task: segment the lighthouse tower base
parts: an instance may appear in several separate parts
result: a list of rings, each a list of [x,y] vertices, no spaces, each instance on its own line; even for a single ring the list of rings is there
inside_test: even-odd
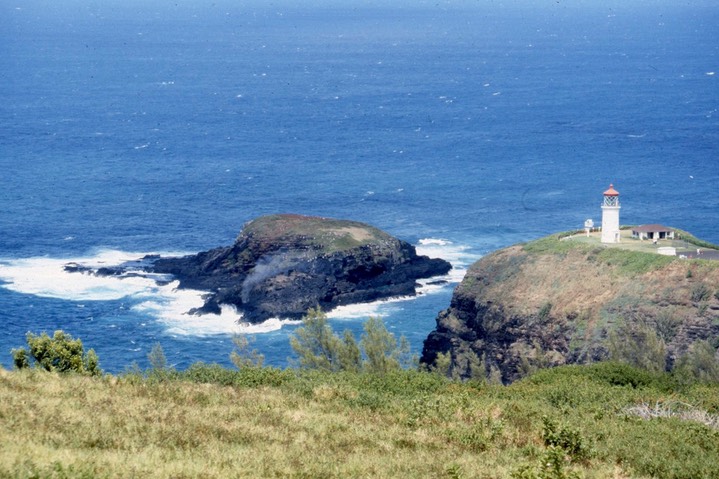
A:
[[[602,206],[602,220],[601,243],[620,243],[619,215],[619,207],[612,207]]]

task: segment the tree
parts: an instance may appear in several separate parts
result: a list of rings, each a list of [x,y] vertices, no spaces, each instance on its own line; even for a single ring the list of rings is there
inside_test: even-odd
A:
[[[679,377],[687,377],[706,382],[712,382],[719,383],[719,359],[717,359],[717,349],[708,341],[696,341],[690,347],[686,354],[679,359],[676,366],[675,371]]]
[[[394,335],[387,330],[381,318],[370,317],[364,325],[364,332],[358,344],[351,332],[346,329],[342,339],[334,332],[328,323],[326,314],[318,308],[309,310],[303,321],[303,326],[297,329],[290,339],[290,343],[298,358],[299,367],[332,371],[360,371],[382,374],[409,366],[413,363],[408,342],[404,337],[400,338],[399,346]]]
[[[30,352],[23,348],[12,350],[15,367],[19,369],[30,367],[32,358],[36,367],[40,367],[48,371],[59,372],[75,372],[90,375],[99,375],[103,372],[99,367],[99,359],[93,348],[85,353],[80,339],[73,339],[71,335],[67,334],[61,330],[57,330],[51,339],[44,331],[40,336],[28,332],[26,337]]]
[[[158,342],[153,345],[152,351],[147,355],[151,368],[156,371],[162,371],[166,370],[168,366],[166,357],[163,349],[160,343]]]
[[[235,347],[230,356],[232,363],[239,369],[255,367],[262,367],[264,360],[264,355],[260,354],[256,349],[250,349],[250,342],[247,336],[243,334],[238,334],[233,337],[232,341]]]
[[[342,342],[332,330],[327,321],[327,315],[318,307],[309,310],[303,318],[303,326],[297,329],[290,339],[291,346],[299,358],[299,366],[303,368],[336,371],[341,370],[340,353]]]
[[[354,372],[359,372],[362,368],[362,352],[354,336],[351,331],[345,329],[344,333],[343,342],[338,354],[340,363],[341,369]]]
[[[646,324],[638,323],[631,323],[624,321],[610,334],[608,347],[611,359],[629,364],[633,366],[654,372],[665,371],[666,361],[666,347],[664,342],[659,336],[656,331]]]
[[[366,358],[363,369],[368,372],[383,374],[395,370],[411,366],[413,359],[410,352],[410,347],[408,342],[404,336],[400,337],[399,346],[394,335],[387,330],[383,320],[379,317],[371,317],[363,324],[364,332],[361,338],[360,345]]]

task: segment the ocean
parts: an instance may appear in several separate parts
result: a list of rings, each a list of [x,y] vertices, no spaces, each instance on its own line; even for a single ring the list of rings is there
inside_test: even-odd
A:
[[[117,374],[134,364],[148,368],[147,354],[159,341],[170,364],[181,369],[198,360],[229,365],[233,333],[248,333],[268,364],[284,367],[291,363],[290,334],[298,326],[279,319],[257,326],[241,325],[241,316],[226,308],[221,315],[196,317],[184,313],[199,301],[199,293],[140,279],[99,278],[63,272],[64,263],[111,264],[149,254],[189,254],[232,243],[246,221],[269,213],[295,213],[365,221],[417,246],[420,252],[450,260],[455,267],[444,286],[424,286],[419,296],[345,308],[331,313],[333,328],[361,333],[363,319],[379,314],[393,333],[406,336],[417,354],[467,267],[489,251],[559,231],[581,228],[586,218],[599,223],[601,195],[611,182],[621,194],[621,224],[660,223],[688,230],[704,240],[719,243],[719,8],[708,3],[655,1],[601,2],[455,2],[311,4],[232,2],[62,2],[9,0],[0,5],[0,341],[0,364],[10,368],[12,348],[25,346],[25,334],[62,329],[97,351],[103,370]]]

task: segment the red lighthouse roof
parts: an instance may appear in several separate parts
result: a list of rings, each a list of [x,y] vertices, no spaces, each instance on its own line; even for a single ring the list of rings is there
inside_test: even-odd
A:
[[[609,189],[604,192],[603,195],[606,196],[619,196],[619,192],[617,191],[613,188],[613,184],[610,184],[610,185]]]

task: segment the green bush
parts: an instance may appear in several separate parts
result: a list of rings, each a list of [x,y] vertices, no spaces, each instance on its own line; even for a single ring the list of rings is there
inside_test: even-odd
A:
[[[617,267],[619,272],[628,276],[633,276],[645,273],[659,269],[674,261],[675,257],[666,256],[650,253],[627,250],[616,248],[605,248],[597,255],[597,259],[609,265]]]
[[[698,283],[692,287],[691,294],[691,301],[696,302],[706,301],[710,299],[711,295],[711,290],[706,284],[702,283]]]
[[[29,347],[29,352],[23,348],[12,350],[15,367],[19,369],[31,367],[30,357],[34,362],[35,366],[53,372],[73,372],[90,375],[99,375],[103,372],[99,367],[99,360],[93,348],[85,353],[80,339],[73,339],[72,336],[58,329],[51,339],[45,331],[40,336],[32,333],[27,333],[27,343]]]
[[[558,447],[565,451],[571,460],[580,462],[589,460],[591,453],[591,449],[583,438],[578,430],[565,426],[560,426],[553,420],[545,416],[542,419],[543,424],[542,435],[545,445],[549,447]]]
[[[608,347],[611,360],[627,363],[636,367],[655,372],[665,371],[666,367],[666,345],[653,328],[645,324],[623,321],[609,336]]]
[[[177,378],[197,383],[219,384],[225,386],[257,387],[262,386],[270,386],[277,387],[294,380],[296,376],[292,370],[283,370],[271,367],[247,366],[239,370],[234,370],[226,368],[218,364],[210,364],[198,362],[193,364],[184,371],[175,373]]]
[[[262,367],[264,360],[264,355],[260,354],[257,350],[250,347],[250,341],[246,335],[237,335],[233,337],[232,341],[235,348],[230,354],[230,358],[233,364],[239,369],[255,367]]]
[[[697,341],[691,345],[687,353],[680,357],[674,369],[674,374],[678,379],[686,381],[697,381],[719,383],[719,361],[716,357],[716,348],[708,341]]]
[[[407,340],[402,336],[398,342],[394,335],[387,330],[381,318],[370,317],[363,327],[364,330],[359,345],[350,331],[345,331],[342,339],[336,334],[328,323],[326,314],[318,308],[310,309],[303,319],[303,326],[297,329],[290,339],[291,346],[298,358],[297,363],[302,369],[313,369],[333,372],[344,371],[383,374],[411,366],[415,361],[411,353]]]
[[[623,363],[609,361],[586,366],[585,373],[595,380],[613,386],[628,386],[635,389],[646,387],[659,387],[666,390],[666,375],[662,374],[658,374]]]

